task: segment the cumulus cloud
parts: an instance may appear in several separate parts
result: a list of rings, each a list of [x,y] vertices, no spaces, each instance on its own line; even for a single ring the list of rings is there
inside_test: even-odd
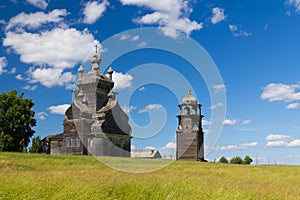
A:
[[[18,80],[24,80],[24,77],[20,74],[18,74],[18,76],[17,74],[15,78]]]
[[[276,134],[270,134],[264,138],[268,141],[284,140],[290,140],[292,137],[288,135]]]
[[[45,120],[48,115],[47,113],[43,112],[40,112],[36,113],[37,118],[41,120]]]
[[[6,57],[0,57],[0,75],[8,71],[5,69],[4,69],[7,65],[8,64],[7,61]]]
[[[139,113],[143,113],[148,112],[151,110],[158,110],[162,108],[162,105],[158,104],[150,104],[148,105],[144,108],[140,110],[139,109]]]
[[[14,17],[13,17],[9,20],[8,24],[4,30],[8,31],[14,28],[18,28],[19,31],[21,28],[36,29],[45,24],[50,23],[57,23],[62,21],[64,16],[68,15],[67,10],[65,9],[56,9],[46,14],[47,13],[42,12],[39,12],[27,14],[23,12]]]
[[[288,147],[300,147],[300,139],[296,139],[292,141],[288,144]]]
[[[134,145],[131,145],[131,150],[134,150],[132,151],[136,150],[136,147]]]
[[[11,48],[19,55],[22,62],[30,64],[42,65],[46,64],[53,67],[58,68],[69,68],[82,61],[90,51],[94,44],[94,37],[89,33],[87,29],[83,31],[79,31],[73,28],[68,29],[56,28],[55,29],[46,31],[41,33],[35,33],[21,32],[23,33],[8,32],[5,37],[3,41],[3,45]]]
[[[26,0],[26,1],[34,6],[42,9],[46,9],[48,5],[47,1],[45,0]]]
[[[114,89],[124,89],[130,87],[132,84],[133,77],[129,74],[124,74],[120,72],[114,72],[112,78],[115,84],[114,87]]]
[[[76,75],[75,75],[70,72],[63,72],[63,70],[62,69],[50,68],[38,68],[36,69],[30,69],[28,72],[28,73],[30,80],[29,82],[32,83],[36,83],[38,82],[43,85],[49,88],[56,86],[67,86],[70,82],[74,82],[76,78]]]
[[[212,11],[213,15],[211,19],[211,23],[215,24],[220,22],[224,20],[226,17],[224,13],[225,10],[222,8],[221,8],[216,7],[212,9]]]
[[[216,150],[221,150],[222,152],[222,150],[226,151],[231,150],[242,150],[249,149],[249,148],[257,146],[259,144],[256,142],[252,142],[250,143],[238,144],[230,145],[226,146],[216,147]]]
[[[51,106],[46,109],[49,110],[51,114],[59,114],[64,115],[66,110],[70,107],[70,104],[61,104],[63,105]]]
[[[266,100],[270,101],[268,102],[279,101],[283,101],[288,102],[298,100],[300,100],[300,92],[297,92],[298,89],[300,89],[300,83],[288,85],[279,83],[271,83],[264,87],[263,88],[263,92],[261,95],[261,99]]]
[[[215,109],[220,108],[218,107],[223,107],[224,105],[224,103],[220,102],[214,105],[210,106],[210,109],[214,110]]]
[[[212,124],[212,122],[207,120],[202,120],[202,124],[203,126],[207,126]]]
[[[33,91],[37,89],[38,85],[25,85],[27,86],[23,86],[22,89]]]
[[[128,114],[129,113],[137,108],[136,106],[128,106],[126,105],[122,107],[122,110],[126,113]]]
[[[212,88],[213,88],[215,93],[220,93],[218,92],[225,91],[226,90],[226,86],[223,84],[219,84],[217,85],[213,85]]]
[[[239,122],[237,120],[225,119],[223,122],[224,125],[235,125]]]
[[[300,107],[300,103],[292,103],[288,105],[285,107],[288,109],[296,109]]]
[[[286,3],[291,5],[295,7],[296,8],[296,12],[300,12],[300,0],[286,0]]]
[[[264,138],[268,141],[267,142],[266,146],[269,147],[300,147],[300,139],[293,139],[293,137],[288,135],[275,134],[271,134]]]
[[[242,36],[247,37],[252,35],[253,34],[244,30],[241,30],[239,26],[235,25],[229,25],[229,28],[235,38],[236,37]]]
[[[250,120],[243,120],[242,123],[244,125],[250,124],[252,121]]]
[[[166,144],[163,148],[164,149],[176,149],[176,143],[174,142],[170,142]]]
[[[173,38],[177,38],[179,35],[178,31],[187,34],[185,35],[190,35],[193,30],[199,30],[203,27],[202,23],[199,23],[195,21],[191,21],[189,18],[190,13],[192,12],[192,8],[189,5],[189,1],[185,0],[166,0],[162,1],[140,0],[120,0],[123,5],[132,5],[150,9],[154,13],[147,14],[139,18],[134,19],[135,22],[142,24],[158,24],[162,33],[166,36]]]
[[[103,14],[106,10],[107,6],[109,6],[109,2],[106,0],[101,1],[103,2],[92,1],[88,1],[85,5],[84,12],[83,10],[84,17],[83,22],[88,24],[92,24],[98,20]]]

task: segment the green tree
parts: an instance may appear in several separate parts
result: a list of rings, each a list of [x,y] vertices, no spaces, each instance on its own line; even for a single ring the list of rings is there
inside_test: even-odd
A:
[[[242,164],[243,163],[243,159],[241,157],[237,156],[233,158],[230,160],[231,165],[232,164]]]
[[[18,97],[18,90],[12,90],[11,92],[5,93],[0,94],[0,134],[1,132],[0,141],[1,151],[7,151],[22,152],[28,146],[30,139],[35,131],[31,128],[36,125],[36,121],[34,118],[34,112],[32,108],[34,104],[31,99],[23,98],[24,93],[20,93]]]
[[[220,158],[219,161],[221,163],[228,163],[228,161],[224,156]]]
[[[42,146],[43,148],[41,138],[38,136],[35,137],[33,137],[32,140],[32,145],[29,149],[29,152],[32,153],[42,153]]]
[[[247,155],[247,157],[246,155],[243,161],[243,164],[247,164],[248,165],[252,163],[250,162],[254,162],[253,161],[250,156]]]

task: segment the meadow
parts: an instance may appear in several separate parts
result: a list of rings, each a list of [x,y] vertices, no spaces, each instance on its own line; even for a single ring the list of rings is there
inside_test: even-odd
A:
[[[296,166],[256,166],[236,165],[216,163],[206,163],[183,161],[176,161],[161,169],[150,173],[129,173],[118,171],[106,166],[93,157],[87,156],[55,156],[36,154],[0,153],[0,199],[105,199],[216,199],[300,199],[300,167]],[[146,160],[147,166],[156,161]],[[114,160],[115,158],[105,158]]]

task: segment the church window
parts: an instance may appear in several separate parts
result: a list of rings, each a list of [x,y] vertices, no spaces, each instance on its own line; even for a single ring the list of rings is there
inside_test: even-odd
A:
[[[65,139],[65,145],[66,147],[70,147],[70,139],[71,138],[67,137]]]
[[[79,139],[81,138],[77,138],[76,145],[76,147],[80,147],[81,140]]]
[[[71,147],[75,147],[75,138],[71,138]]]

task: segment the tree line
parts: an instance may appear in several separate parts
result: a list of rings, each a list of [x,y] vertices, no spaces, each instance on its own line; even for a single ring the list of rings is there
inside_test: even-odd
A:
[[[241,164],[250,165],[253,161],[251,157],[247,155],[248,156],[243,157],[245,158],[243,159],[239,156],[234,157],[229,160],[225,157],[224,156],[219,159],[219,162],[222,163],[238,164]]]

